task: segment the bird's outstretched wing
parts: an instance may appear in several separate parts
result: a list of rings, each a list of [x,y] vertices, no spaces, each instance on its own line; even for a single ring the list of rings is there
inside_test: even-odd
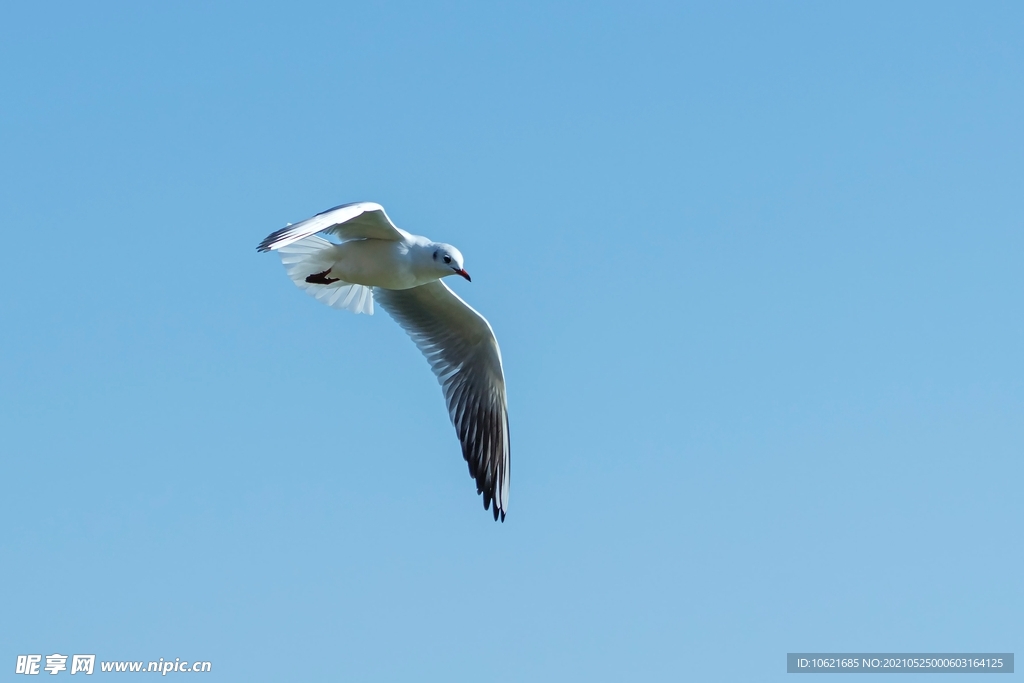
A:
[[[489,323],[438,279],[422,286],[404,290],[373,289],[377,301],[410,336],[428,360],[443,389],[450,417],[456,429],[471,476],[475,479],[486,510],[493,503],[493,518],[504,520],[509,500],[510,448],[505,384],[499,347]]]
[[[276,250],[316,233],[324,233],[336,236],[342,240],[359,239],[376,239],[392,241],[407,239],[409,235],[395,226],[388,217],[381,205],[371,202],[359,202],[337,206],[298,223],[287,226],[273,233],[264,239],[257,248],[260,252]]]

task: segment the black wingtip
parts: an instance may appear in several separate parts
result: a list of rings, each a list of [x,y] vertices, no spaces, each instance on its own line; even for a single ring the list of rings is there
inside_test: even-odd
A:
[[[275,245],[289,232],[294,226],[290,224],[276,231],[264,238],[257,248],[257,252],[265,252],[272,251]]]
[[[493,499],[481,490],[479,493],[483,494],[483,502],[485,510],[491,510],[494,520],[504,522],[505,516],[505,511],[500,509],[496,499]],[[491,504],[493,501],[493,507]]]

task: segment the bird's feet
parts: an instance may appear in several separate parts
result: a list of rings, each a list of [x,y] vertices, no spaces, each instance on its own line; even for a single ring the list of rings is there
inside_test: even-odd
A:
[[[305,282],[309,283],[327,285],[339,281],[339,278],[330,278],[326,276],[331,270],[330,268],[321,272],[310,275],[305,278]]]

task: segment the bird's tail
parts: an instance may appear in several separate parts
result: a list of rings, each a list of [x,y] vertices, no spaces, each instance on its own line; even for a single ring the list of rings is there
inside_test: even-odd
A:
[[[334,266],[336,259],[334,251],[335,244],[318,236],[313,235],[278,249],[288,275],[297,286],[324,303],[333,307],[357,313],[373,314],[373,297],[371,288],[328,277],[326,273]]]

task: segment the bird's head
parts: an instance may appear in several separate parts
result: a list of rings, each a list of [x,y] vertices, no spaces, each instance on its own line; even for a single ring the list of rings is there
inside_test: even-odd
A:
[[[450,245],[442,243],[436,243],[432,245],[432,259],[442,277],[454,274],[464,277],[467,281],[471,281],[470,275],[464,270],[464,260],[460,251],[456,248]]]

